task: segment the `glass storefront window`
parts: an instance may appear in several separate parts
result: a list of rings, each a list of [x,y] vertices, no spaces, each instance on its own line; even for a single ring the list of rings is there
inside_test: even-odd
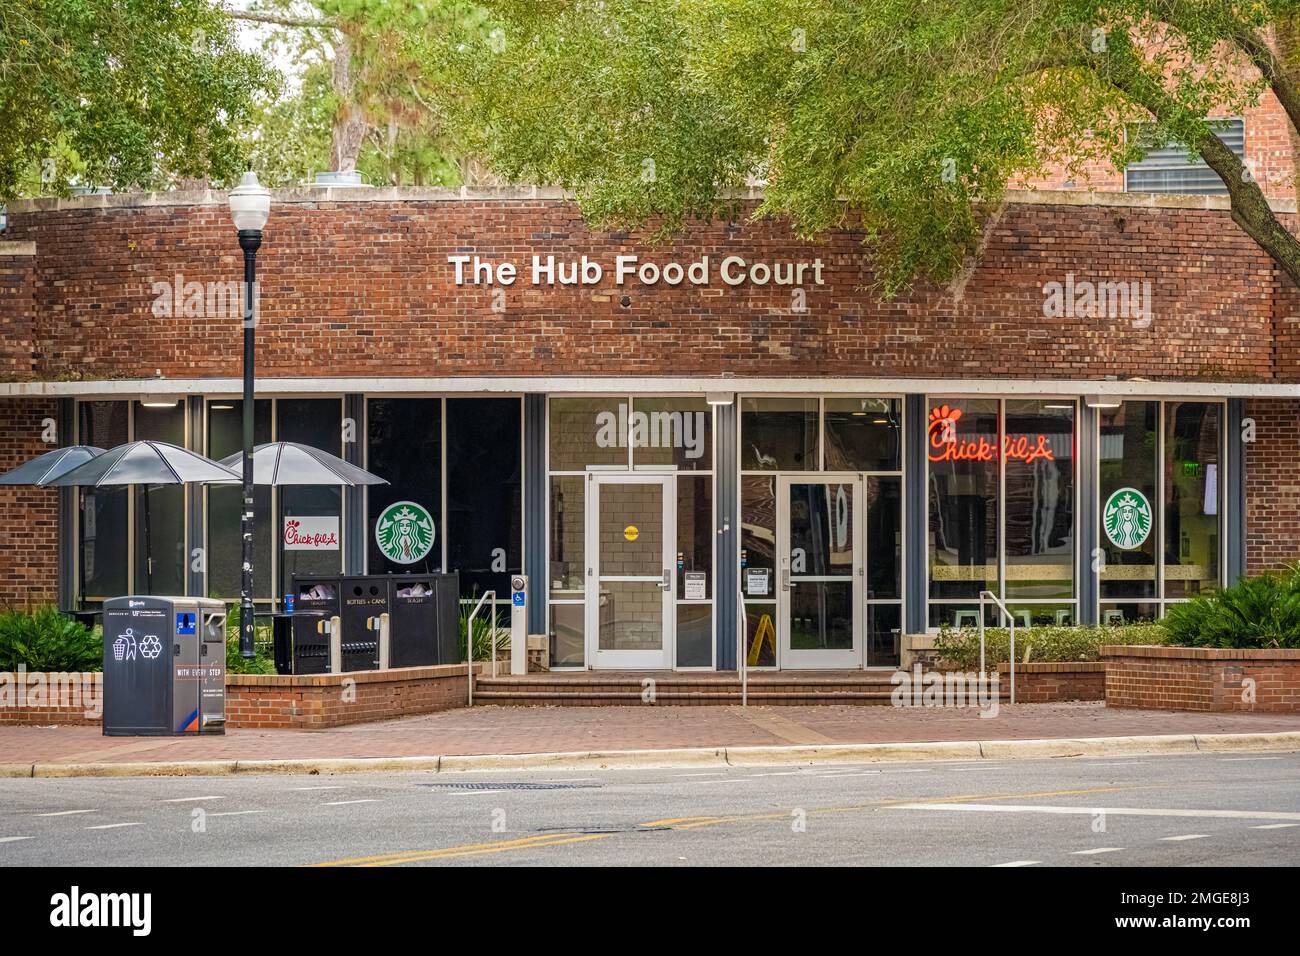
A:
[[[746,599],[772,599],[774,595],[776,569],[776,478],[764,476],[747,476],[741,479],[741,586]]]
[[[125,594],[129,590],[127,552],[129,500],[127,487],[78,488],[80,503],[80,546],[79,550],[81,589],[83,598],[93,600]],[[107,449],[126,443],[129,439],[129,403],[122,401],[87,401],[78,403],[79,442]]]
[[[1104,564],[1100,571],[1100,595],[1103,600],[1117,598],[1136,599],[1156,597],[1156,551],[1158,539],[1154,526],[1157,497],[1156,464],[1159,429],[1160,402],[1129,401],[1116,408],[1099,410],[1099,545],[1103,550]]]
[[[826,398],[824,404],[826,449],[824,471],[895,471],[901,469],[901,404],[897,399],[881,398]]]
[[[903,538],[902,477],[873,476],[866,480],[867,509],[866,554],[867,599],[902,599],[902,558]]]
[[[185,486],[181,485],[162,485],[147,487],[138,484],[135,488],[134,593],[177,595],[186,594],[186,556]],[[155,440],[185,448],[185,404],[182,400],[166,406],[148,405],[137,401],[134,405],[134,440]]]
[[[677,598],[697,600],[713,598],[713,547],[712,480],[706,476],[690,477],[681,476],[677,482],[677,545],[679,569],[677,576]],[[688,594],[688,575],[703,575],[703,594]],[[699,577],[690,579],[699,582]]]
[[[207,485],[207,590],[209,596],[226,599],[238,598],[242,585],[241,567],[242,555],[240,522],[242,490],[238,485]],[[272,516],[272,488],[257,485],[254,490],[254,594],[259,601],[271,598],[273,521]],[[219,399],[208,402],[207,410],[208,457],[218,461],[242,450],[242,400]],[[272,441],[272,402],[269,398],[254,401],[254,446]]]
[[[681,471],[712,470],[712,409],[703,398],[634,398],[627,428],[627,440],[633,447],[633,467],[649,466],[656,467],[672,466]]]
[[[927,430],[927,454],[929,461],[929,557],[931,601],[956,601],[977,598],[981,590],[998,590],[998,555],[999,401],[994,399],[936,399],[931,399]]]
[[[368,572],[372,574],[439,571],[446,526],[442,519],[441,496],[441,400],[436,398],[373,398],[367,401],[367,470],[387,480],[389,484],[370,486],[366,489],[367,509]],[[412,565],[399,564],[388,559],[379,548],[374,532],[375,523],[386,508],[399,501],[412,501],[424,507],[434,519],[435,532],[432,550],[425,559]]]
[[[752,471],[798,471],[817,470],[819,466],[818,439],[819,425],[818,398],[744,398],[741,407],[741,469]]]
[[[1004,411],[1005,491],[1005,595],[1007,599],[1070,599],[1073,595],[1075,548],[1074,521],[1075,457],[1074,453],[1075,405],[1070,401],[1034,400],[1008,400]]]
[[[602,397],[554,398],[549,401],[549,467],[551,471],[581,471],[590,466],[628,466],[629,400],[625,397]]]
[[[450,398],[446,400],[447,512],[445,518],[448,568],[459,572],[462,597],[472,597],[492,588],[500,598],[510,594],[510,574],[522,570],[522,500],[521,404],[519,398]]]
[[[552,667],[581,667],[585,659],[585,626],[584,622],[585,606],[581,603],[552,603],[549,608],[549,625],[550,663]]]
[[[292,575],[338,573],[342,566],[342,549],[325,551],[285,550],[282,544],[284,520],[295,517],[324,517],[337,519],[341,527],[342,491],[339,487],[305,486],[285,486],[279,488],[280,518],[276,525],[281,561],[280,593],[289,593]],[[294,398],[276,400],[276,431],[277,439],[311,446],[342,457],[342,404],[339,398]]]
[[[712,645],[712,603],[687,604],[683,603],[677,605],[676,648],[676,666],[680,668],[691,667],[709,667],[713,664]]]
[[[870,604],[867,610],[867,667],[899,666],[901,653],[902,613],[901,603],[891,604]]]
[[[549,587],[552,599],[562,597],[581,598],[585,592],[585,476],[553,476],[550,481]]]
[[[1216,586],[1220,578],[1219,546],[1221,405],[1207,403],[1173,402],[1165,404],[1164,451],[1164,594],[1168,598],[1193,596]]]

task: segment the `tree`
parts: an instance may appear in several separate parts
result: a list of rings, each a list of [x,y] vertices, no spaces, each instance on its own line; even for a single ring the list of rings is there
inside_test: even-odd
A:
[[[952,279],[978,250],[984,228],[1001,204],[1008,183],[1059,161],[1074,167],[1096,157],[1124,166],[1153,146],[1179,142],[1204,159],[1227,186],[1233,219],[1294,279],[1300,283],[1300,243],[1277,219],[1247,168],[1216,136],[1213,117],[1238,113],[1270,89],[1300,131],[1300,95],[1286,37],[1298,35],[1300,0],[1114,0],[874,0],[603,0],[486,0],[491,42],[463,42],[450,63],[467,95],[456,117],[494,168],[506,178],[556,183],[574,191],[589,219],[626,228],[654,222],[657,235],[670,234],[692,217],[734,216],[736,191],[758,180],[766,188],[756,214],[785,216],[803,237],[850,224],[863,228],[881,293],[895,295],[919,277],[939,283]],[[1271,43],[1277,25],[1285,41],[1277,51]],[[1145,122],[1141,136],[1126,136],[1136,121]]]
[[[451,158],[461,153],[445,122],[446,100],[455,94],[437,66],[448,58],[443,47],[474,31],[484,14],[479,6],[459,0],[260,0],[247,11],[230,11],[230,18],[275,26],[274,40],[284,44],[305,68],[301,91],[264,108],[258,134],[257,154],[270,169],[286,171],[287,181],[300,181],[320,167],[346,172],[360,168],[374,181],[448,182],[458,175]],[[321,118],[328,114],[327,155],[316,160]]]
[[[245,151],[241,138],[255,92],[274,86],[275,76],[258,58],[235,48],[224,12],[208,0],[0,0],[0,200],[25,191],[66,192],[75,182],[118,188],[159,188],[178,178],[232,179],[244,167]]]

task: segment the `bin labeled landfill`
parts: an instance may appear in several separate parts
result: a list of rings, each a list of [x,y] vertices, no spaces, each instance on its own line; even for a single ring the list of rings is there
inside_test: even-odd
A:
[[[219,600],[193,597],[124,596],[104,602],[103,734],[108,736],[206,734],[224,734],[225,716],[225,605]]]

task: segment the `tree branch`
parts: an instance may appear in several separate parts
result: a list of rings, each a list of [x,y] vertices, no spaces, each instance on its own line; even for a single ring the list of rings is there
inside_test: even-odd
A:
[[[338,22],[330,18],[300,18],[250,11],[227,10],[226,15],[233,20],[261,23],[296,28],[308,28],[331,29],[337,28]]]

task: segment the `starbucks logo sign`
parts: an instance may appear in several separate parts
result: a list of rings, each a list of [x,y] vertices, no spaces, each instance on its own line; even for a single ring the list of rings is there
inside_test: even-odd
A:
[[[423,506],[411,501],[399,501],[387,507],[378,517],[375,527],[375,540],[380,550],[387,559],[400,564],[413,564],[426,558],[432,549],[435,538],[435,530],[432,516]]]
[[[1107,500],[1103,510],[1103,526],[1108,538],[1118,549],[1131,550],[1140,547],[1149,536],[1152,526],[1152,510],[1147,498],[1139,491],[1130,487],[1117,489]]]

